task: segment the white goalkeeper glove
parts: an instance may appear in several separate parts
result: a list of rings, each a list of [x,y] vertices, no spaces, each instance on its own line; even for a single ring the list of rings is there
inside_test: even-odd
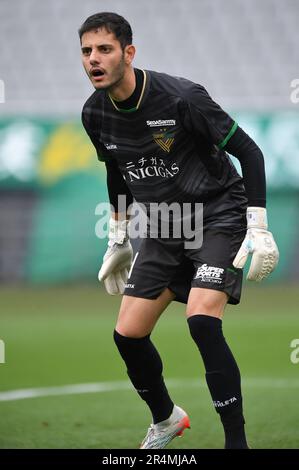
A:
[[[246,262],[248,255],[252,253],[252,258],[247,278],[249,280],[256,281],[260,281],[267,277],[275,268],[279,259],[279,252],[271,232],[267,231],[268,226],[266,209],[261,207],[247,207],[247,234],[233,262],[233,266],[236,268],[243,268]]]
[[[103,263],[98,274],[99,281],[104,281],[105,287],[109,295],[123,294],[126,281],[127,283],[128,273],[132,262],[133,252],[128,233],[128,220],[124,220],[118,221],[111,217],[109,224],[109,236],[108,247],[103,259]]]

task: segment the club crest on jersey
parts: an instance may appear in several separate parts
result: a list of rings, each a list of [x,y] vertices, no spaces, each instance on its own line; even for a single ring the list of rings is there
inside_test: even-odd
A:
[[[174,142],[174,133],[166,129],[161,129],[160,131],[153,134],[154,141],[166,152],[169,153],[172,146]]]

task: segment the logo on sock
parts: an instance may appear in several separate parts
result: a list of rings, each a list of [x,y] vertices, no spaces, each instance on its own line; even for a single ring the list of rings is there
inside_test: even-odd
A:
[[[213,401],[213,403],[216,408],[223,407],[224,407],[231,404],[236,401],[237,401],[237,398],[235,397],[233,397],[229,399],[224,401],[225,402],[217,401]]]

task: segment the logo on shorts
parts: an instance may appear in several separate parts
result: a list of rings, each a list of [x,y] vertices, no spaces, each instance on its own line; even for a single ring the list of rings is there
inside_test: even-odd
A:
[[[130,288],[134,289],[135,288],[135,284],[127,283],[125,284],[125,288]]]
[[[198,268],[195,276],[194,279],[199,279],[203,282],[205,282],[221,284],[223,280],[223,277],[224,269],[222,268],[211,266],[206,265],[208,264],[204,264]]]

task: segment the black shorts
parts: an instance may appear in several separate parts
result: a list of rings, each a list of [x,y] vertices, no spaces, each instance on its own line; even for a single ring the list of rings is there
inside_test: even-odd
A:
[[[176,301],[187,303],[190,289],[194,287],[206,288],[226,292],[229,298],[228,303],[233,304],[238,304],[240,300],[242,283],[242,269],[237,269],[232,266],[233,260],[246,234],[246,229],[240,226],[228,228],[209,228],[203,231],[203,242],[201,247],[197,249],[186,249],[182,239],[171,238],[167,239],[155,238],[144,238],[136,252],[124,293],[125,295],[151,299],[156,299],[167,286],[174,293]]]

